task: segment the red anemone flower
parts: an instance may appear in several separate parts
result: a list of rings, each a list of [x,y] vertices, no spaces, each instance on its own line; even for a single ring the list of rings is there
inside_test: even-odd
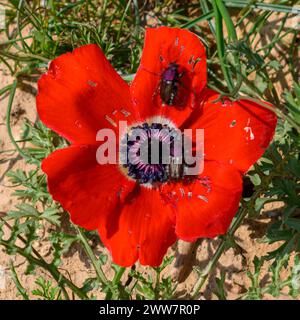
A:
[[[98,229],[101,240],[111,252],[114,262],[123,266],[130,266],[139,260],[142,265],[158,266],[168,248],[178,238],[191,242],[200,237],[214,237],[225,233],[238,208],[242,190],[242,176],[262,155],[273,137],[276,121],[274,113],[247,99],[233,102],[206,88],[206,57],[204,47],[196,35],[186,30],[164,27],[154,29],[147,29],[140,67],[131,85],[127,84],[112,67],[99,47],[95,45],[86,45],[52,60],[47,73],[42,76],[38,83],[37,109],[41,120],[48,126],[70,142],[70,146],[52,153],[42,162],[42,170],[47,174],[49,192],[70,214],[72,222],[90,230]],[[172,179],[165,166],[146,168],[139,166],[126,166],[119,164],[97,164],[96,155],[100,142],[96,140],[97,131],[102,128],[112,128],[118,137],[120,120],[127,121],[128,125],[141,126],[145,129],[167,127],[183,129],[204,128],[204,169],[202,173],[188,180],[183,176]]]

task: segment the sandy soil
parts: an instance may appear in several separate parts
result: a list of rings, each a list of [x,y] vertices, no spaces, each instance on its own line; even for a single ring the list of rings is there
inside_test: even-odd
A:
[[[226,290],[229,299],[236,299],[250,284],[245,272],[248,268],[252,269],[251,261],[255,255],[259,257],[274,249],[275,247],[259,242],[271,220],[266,213],[261,218],[254,220],[248,220],[237,230],[236,237],[242,250],[238,251],[230,249],[221,258],[215,271],[210,277],[208,282],[203,291],[202,299],[215,299],[213,292],[216,286],[215,277],[219,275],[221,271],[226,271]],[[5,255],[1,247],[0,252],[0,275],[4,273],[0,287],[0,299],[22,299],[16,295],[16,289],[10,277],[8,265],[11,259],[20,277],[20,282],[30,291],[37,286],[33,283],[36,276],[25,275],[26,265],[24,258]],[[0,154],[0,211],[6,212],[14,208],[17,200],[10,195],[13,191],[5,174],[10,170],[23,169],[29,169],[15,152],[10,153]],[[13,134],[17,141],[20,136],[22,123],[25,118],[35,121],[37,117],[35,106],[35,100],[36,88],[35,84],[31,84],[30,90],[25,91],[17,90],[13,106],[12,121]],[[192,271],[192,266],[205,267],[210,258],[213,254],[219,242],[218,240],[203,240],[190,258],[187,268],[187,273],[178,289],[178,297],[184,298],[191,289],[196,281],[197,277],[196,273]],[[80,247],[74,247],[63,259],[61,270],[78,285],[82,284],[83,280],[94,273]],[[287,72],[286,61],[282,57],[282,52],[288,49],[290,38],[283,38],[282,45],[276,47],[271,53],[275,59],[279,57],[283,69],[273,77],[278,89],[282,90],[291,86],[291,80]],[[7,96],[0,100],[0,150],[8,150],[13,149],[6,130],[5,121],[5,115],[8,98]],[[282,15],[274,15],[267,29],[261,32],[266,41],[270,41],[278,28]],[[41,240],[36,248],[45,258],[49,253],[50,246],[46,239],[50,227],[45,224],[45,232],[41,232]],[[0,75],[0,88],[12,82],[12,78],[8,75],[6,70],[2,68]],[[283,203],[274,203],[265,207],[266,212],[278,211]],[[268,281],[269,274],[266,269],[262,277],[264,282]],[[95,248],[99,253],[107,250],[97,244]],[[42,270],[37,269],[36,274],[48,277]],[[291,18],[289,22],[292,26],[296,22]],[[101,293],[94,292],[97,297],[101,299]],[[168,272],[175,272],[169,268]]]

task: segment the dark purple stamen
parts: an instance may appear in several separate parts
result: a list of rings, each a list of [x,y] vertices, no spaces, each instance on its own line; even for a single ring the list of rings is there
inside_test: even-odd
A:
[[[169,177],[169,172],[167,169],[168,164],[165,163],[162,158],[162,149],[164,144],[169,144],[170,152],[170,160],[178,151],[174,150],[174,135],[176,138],[175,130],[170,128],[166,125],[163,125],[159,123],[153,123],[149,125],[148,122],[131,128],[130,130],[121,142],[121,157],[127,157],[121,161],[127,160],[123,167],[127,169],[127,175],[143,184],[147,183],[164,182],[168,181]],[[151,141],[155,141],[159,143],[159,152],[158,163],[151,163]],[[146,144],[148,151],[148,162],[144,163],[141,158],[140,152],[142,144]],[[134,139],[132,139],[133,135],[133,130],[141,129],[142,134]],[[131,154],[131,160],[129,157]]]

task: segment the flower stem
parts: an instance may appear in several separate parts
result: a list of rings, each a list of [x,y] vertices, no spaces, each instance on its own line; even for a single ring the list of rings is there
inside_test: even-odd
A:
[[[10,264],[11,276],[14,283],[19,293],[20,294],[21,294],[24,300],[29,300],[28,294],[27,293],[25,289],[20,282],[16,271],[13,263],[11,259]]]
[[[113,285],[116,285],[120,282],[121,278],[126,270],[126,268],[124,267],[120,267],[119,271],[116,274],[113,280]]]
[[[223,0],[216,0],[216,5],[221,15],[221,16],[224,20],[228,33],[229,38],[234,44],[238,44],[238,39],[234,24],[233,23],[229,13],[226,7],[223,2]],[[235,66],[237,70],[236,74],[237,78],[237,83],[235,87],[231,90],[230,95],[234,96],[238,93],[241,86],[242,85],[241,68],[240,58],[236,52],[233,52],[233,56],[235,64]]]
[[[17,86],[17,80],[15,80],[11,86],[11,89],[8,103],[6,115],[6,125],[9,137],[11,141],[11,142],[22,157],[26,160],[27,156],[18,145],[13,136],[10,123],[11,113],[11,111],[15,94]]]
[[[224,1],[226,6],[228,7],[239,8],[244,8],[248,7],[253,9],[256,10],[264,10],[274,12],[281,12],[285,13],[296,14],[296,15],[300,13],[300,8],[296,7],[297,6],[292,6],[277,4],[260,2],[256,1],[246,0],[222,0]]]
[[[115,290],[111,290],[106,293],[105,300],[109,300],[116,299],[120,298],[119,295],[120,292],[117,289],[121,279],[123,275],[126,270],[126,268],[124,267],[119,267],[119,270],[116,272],[114,277],[112,281],[112,286],[114,289]]]
[[[154,291],[155,295],[155,298],[153,299],[158,300],[159,298],[159,293],[160,289],[159,291],[160,278],[161,272],[159,268],[157,268],[155,269],[156,273],[156,278]]]
[[[225,58],[225,44],[223,30],[222,20],[222,16],[218,7],[216,1],[211,1],[212,4],[215,17],[216,33],[217,51],[220,61],[221,68],[228,87],[229,91],[233,91],[234,87],[231,77],[229,73],[228,66],[226,65]]]
[[[45,260],[36,258],[22,248],[15,246],[14,247],[15,252],[19,254],[28,260],[28,262],[34,265],[36,265],[46,270],[50,273],[57,283],[61,289],[66,299],[69,300],[69,297],[64,285],[67,285],[79,298],[84,299],[84,300],[89,298],[73,283],[59,272],[55,266],[46,262]],[[10,249],[11,247],[9,241],[3,240],[0,239],[0,245],[4,246],[5,248]]]
[[[80,240],[84,248],[87,255],[90,259],[93,266],[97,275],[99,281],[106,287],[108,287],[113,293],[113,288],[111,283],[106,277],[100,265],[97,260],[97,259],[92,250],[84,233],[79,226],[74,226],[78,234]]]
[[[194,287],[191,297],[191,299],[196,299],[201,289],[205,283],[209,275],[216,266],[221,256],[227,247],[227,243],[226,240],[234,235],[235,232],[241,224],[247,214],[247,210],[248,209],[244,208],[239,211],[239,212],[236,218],[233,222],[227,234],[217,249],[213,257],[210,261],[206,267],[201,273]]]

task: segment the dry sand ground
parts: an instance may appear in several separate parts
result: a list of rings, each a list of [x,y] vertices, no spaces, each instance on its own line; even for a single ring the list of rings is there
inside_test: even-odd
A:
[[[203,291],[203,299],[213,299],[217,298],[212,293],[215,287],[215,278],[222,270],[226,271],[226,291],[229,299],[236,299],[250,285],[245,271],[254,267],[250,264],[255,255],[259,257],[274,249],[274,246],[270,246],[259,241],[264,234],[271,220],[266,213],[261,218],[245,222],[238,230],[236,234],[239,244],[243,250],[239,252],[230,249],[223,255]],[[0,299],[20,299],[21,297],[16,295],[17,291],[10,277],[8,265],[11,259],[20,277],[20,280],[24,287],[30,291],[36,287],[34,283],[35,276],[25,275],[26,263],[22,257],[7,256],[0,247],[0,275],[4,272],[5,281],[0,282]],[[0,211],[6,212],[14,208],[17,200],[10,195],[14,191],[10,186],[8,179],[5,175],[8,170],[24,169],[28,170],[29,166],[14,152],[0,154]],[[16,140],[20,138],[22,121],[26,118],[35,121],[37,117],[35,105],[36,84],[31,84],[30,90],[25,91],[17,90],[12,112],[12,123],[13,133]],[[85,278],[94,274],[81,248],[75,247],[64,257],[61,268],[66,275],[79,285],[83,282]],[[287,72],[286,61],[282,59],[284,50],[288,49],[290,40],[287,36],[271,53],[282,65],[283,69],[274,78],[277,88],[281,91],[291,86],[291,80]],[[189,264],[201,267],[205,267],[217,246],[219,240],[204,240],[197,249]],[[0,150],[6,150],[13,149],[6,130],[5,121],[5,115],[8,98],[7,96],[0,100]],[[187,273],[188,275],[180,285],[178,289],[180,297],[184,297],[191,290],[198,276],[189,267]],[[262,31],[262,41],[270,42],[278,27],[283,15],[275,14],[271,20],[267,29]],[[40,236],[40,241],[36,249],[45,257],[49,256],[49,243],[45,240],[50,227],[45,225],[45,229]],[[0,89],[13,81],[3,67],[0,71]],[[274,203],[264,208],[266,212],[277,211],[283,205],[279,203]],[[268,281],[269,275],[265,265],[265,271],[262,277],[263,284]],[[47,274],[39,268],[36,273],[48,278]],[[97,244],[95,250],[102,252],[107,250]],[[289,20],[290,25],[295,24],[295,18]],[[101,294],[96,292],[96,297],[101,298]],[[108,266],[107,271],[109,277],[111,272]],[[126,280],[126,273],[123,278]],[[266,299],[271,298],[266,295]],[[285,298],[284,294],[281,298]]]

